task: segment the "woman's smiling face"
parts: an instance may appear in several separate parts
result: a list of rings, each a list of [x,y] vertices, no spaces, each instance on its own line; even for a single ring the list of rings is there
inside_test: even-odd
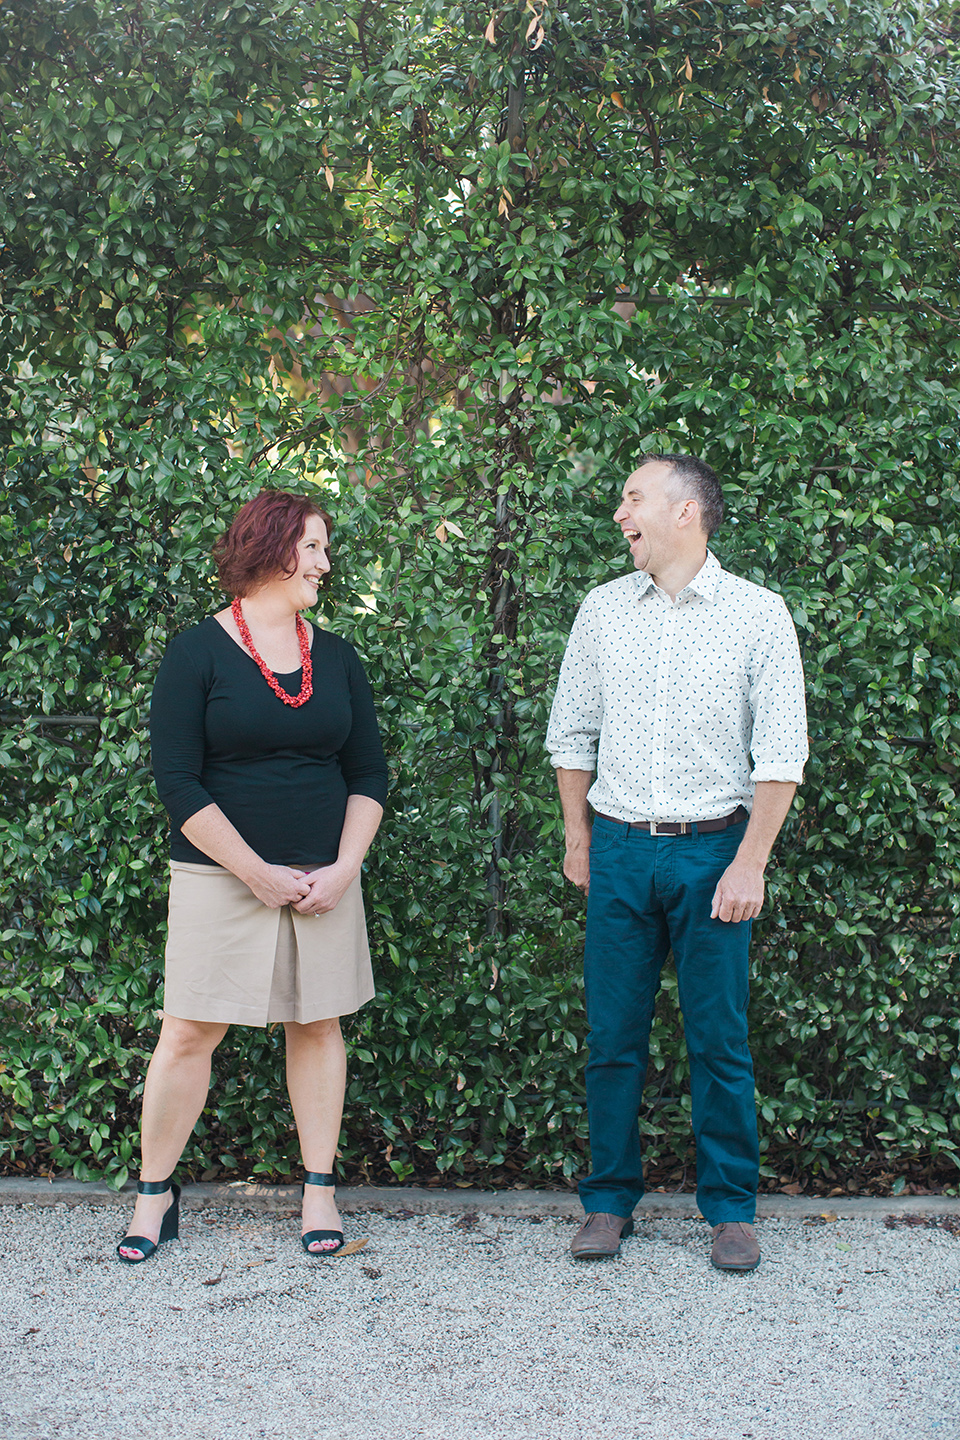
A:
[[[329,538],[325,522],[318,515],[308,515],[305,526],[297,545],[295,569],[292,574],[279,581],[288,592],[299,610],[311,608],[316,604],[320,584],[325,574],[329,572],[330,562],[328,556]]]

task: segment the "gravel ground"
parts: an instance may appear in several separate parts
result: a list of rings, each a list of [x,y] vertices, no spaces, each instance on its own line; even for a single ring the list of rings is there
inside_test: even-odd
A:
[[[960,1438],[960,1239],[944,1228],[885,1228],[882,1220],[763,1220],[757,1224],[765,1261],[752,1276],[720,1274],[708,1265],[709,1232],[702,1221],[645,1219],[614,1261],[573,1262],[565,1251],[576,1223],[566,1218],[418,1215],[403,1211],[348,1216],[348,1238],[368,1238],[365,1248],[347,1257],[310,1261],[300,1249],[292,1216],[228,1210],[186,1211],[182,1236],[141,1267],[122,1267],[113,1256],[123,1217],[116,1207],[59,1204],[0,1207],[0,1311],[3,1339],[0,1433],[4,1440],[182,1440],[266,1440],[275,1436],[346,1440],[642,1440],[901,1440],[905,1437]]]

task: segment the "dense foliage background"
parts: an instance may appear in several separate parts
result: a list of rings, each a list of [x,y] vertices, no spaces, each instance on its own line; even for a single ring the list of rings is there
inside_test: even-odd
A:
[[[560,878],[561,830],[543,732],[565,637],[583,592],[630,565],[610,516],[637,451],[680,448],[703,454],[723,475],[730,516],[715,547],[725,565],[783,592],[797,621],[807,669],[813,753],[805,787],[781,839],[754,948],[753,1021],[767,1184],[954,1185],[958,1132],[958,488],[957,8],[920,3],[686,4],[364,5],[40,0],[30,11],[0,4],[0,432],[5,450],[2,750],[0,1153],[8,1167],[125,1179],[134,1159],[139,1092],[161,997],[166,827],[150,781],[144,721],[153,673],[168,636],[218,604],[208,549],[230,511],[262,485],[322,486],[340,525],[326,622],[357,642],[376,690],[394,775],[392,803],[365,880],[382,993],[347,1029],[352,1061],[343,1150],[347,1174],[562,1182],[583,1167],[581,901]],[[284,1176],[296,1163],[295,1134],[281,1093],[278,1032],[234,1031],[218,1054],[211,1100],[183,1163],[201,1174]],[[693,1175],[683,1043],[669,971],[658,1008],[644,1126],[654,1182],[679,1185]]]

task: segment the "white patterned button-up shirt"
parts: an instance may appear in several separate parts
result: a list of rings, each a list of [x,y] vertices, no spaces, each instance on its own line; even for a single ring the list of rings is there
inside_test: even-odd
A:
[[[645,572],[635,572],[592,590],[581,605],[568,642],[548,728],[547,745],[555,767],[598,772],[587,798],[596,811],[622,821],[694,821],[724,817],[741,804],[750,809],[757,781],[801,781],[808,750],[802,666],[794,624],[781,596],[724,570],[710,552],[700,571],[673,601]]]

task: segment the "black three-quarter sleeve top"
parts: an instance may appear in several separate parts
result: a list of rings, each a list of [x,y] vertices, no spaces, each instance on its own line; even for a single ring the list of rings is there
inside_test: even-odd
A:
[[[355,648],[341,638],[312,625],[313,695],[301,708],[286,706],[271,690],[252,657],[229,636],[212,616],[172,640],[157,675],[151,710],[152,761],[158,792],[171,820],[171,858],[208,865],[216,863],[188,841],[179,827],[192,815],[215,802],[254,851],[267,862],[303,868],[336,862],[348,796],[358,794],[385,803],[388,777],[369,685]],[[301,670],[275,676],[287,694],[299,694]]]

